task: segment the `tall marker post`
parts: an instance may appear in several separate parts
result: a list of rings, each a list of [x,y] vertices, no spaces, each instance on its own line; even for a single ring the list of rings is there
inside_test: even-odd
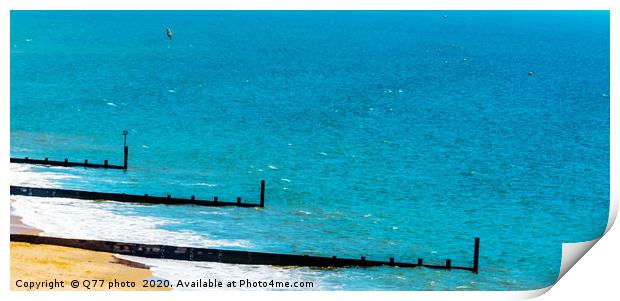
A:
[[[128,134],[128,131],[126,130],[123,131],[124,141],[124,165],[123,165],[125,170],[127,169],[128,165],[128,147],[126,143],[126,139]]]

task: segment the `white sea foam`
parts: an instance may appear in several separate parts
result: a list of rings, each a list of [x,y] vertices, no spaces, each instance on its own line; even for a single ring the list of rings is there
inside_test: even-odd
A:
[[[80,178],[77,176],[61,172],[68,169],[64,167],[48,167],[49,172],[47,171],[33,171],[34,166],[26,164],[20,164],[10,163],[10,184],[20,186],[33,186],[47,188],[59,188],[61,180],[76,178]]]
[[[24,223],[43,231],[42,235],[72,238],[81,238],[152,244],[159,244],[163,243],[180,246],[201,247],[234,247],[251,248],[252,244],[245,240],[211,239],[207,236],[188,231],[172,231],[160,228],[166,225],[178,223],[178,221],[158,217],[116,214],[113,210],[118,210],[118,206],[129,206],[113,202],[100,202],[63,198],[52,198],[21,196],[11,196],[11,204],[14,214],[21,216]]]
[[[116,104],[112,102],[108,102],[107,105],[114,107],[118,107],[117,106]]]
[[[133,207],[142,205],[131,205],[114,202],[101,202],[64,198],[49,198],[25,196],[11,196],[11,209],[13,214],[21,216],[24,224],[37,228],[43,231],[42,235],[57,236],[72,238],[82,238],[145,243],[160,243],[164,242],[181,246],[212,247],[224,246],[250,248],[252,244],[244,240],[216,240],[189,231],[183,232],[177,232],[161,229],[164,225],[178,223],[178,221],[156,217],[145,216],[123,215],[116,213],[121,205],[129,214]],[[80,178],[62,171],[69,170],[64,167],[50,167],[43,169],[48,171],[34,171],[33,165],[21,164],[10,164],[11,180],[11,185],[28,186],[51,188],[62,188],[60,180]]]
[[[194,186],[198,186],[215,187],[219,185],[215,184],[202,182],[197,182],[199,183],[192,183],[188,185]]]
[[[279,169],[275,166],[270,164],[269,166],[268,164],[268,168],[273,169],[271,170],[275,170]]]

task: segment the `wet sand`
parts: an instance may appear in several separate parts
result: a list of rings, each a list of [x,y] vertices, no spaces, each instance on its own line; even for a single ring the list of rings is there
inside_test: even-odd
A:
[[[10,233],[13,234],[38,235],[42,232],[42,231],[24,224],[21,217],[15,215],[11,215],[10,220],[11,224],[10,225]]]

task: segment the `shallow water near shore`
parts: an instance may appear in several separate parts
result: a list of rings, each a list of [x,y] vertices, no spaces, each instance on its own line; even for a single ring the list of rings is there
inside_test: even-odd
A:
[[[164,278],[222,277],[226,274],[264,279],[311,279],[319,289],[388,290],[521,290],[545,287],[556,280],[561,258],[561,243],[591,240],[603,234],[607,221],[609,202],[609,13],[594,12],[30,12],[11,12],[11,156],[97,162],[123,163],[123,129],[128,129],[129,171],[11,165],[11,184],[138,194],[167,195],[208,199],[258,201],[260,179],[267,181],[266,204],[264,209],[145,205],[13,196],[11,206],[25,223],[53,236],[159,243],[285,253],[405,261],[443,263],[447,259],[460,266],[471,266],[474,237],[481,237],[480,273],[395,268],[291,269],[150,260],[157,275]],[[175,32],[172,41],[165,36],[166,26]]]

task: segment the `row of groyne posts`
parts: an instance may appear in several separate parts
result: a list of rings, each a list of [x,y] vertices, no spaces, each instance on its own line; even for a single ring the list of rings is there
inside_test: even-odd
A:
[[[358,259],[331,257],[271,253],[207,248],[181,247],[174,246],[94,240],[74,239],[17,234],[11,234],[11,241],[35,244],[44,244],[78,248],[96,251],[151,258],[193,261],[199,261],[254,265],[291,266],[324,267],[368,267],[387,266],[407,268],[418,267],[423,267],[435,269],[458,270],[464,270],[478,273],[479,238],[475,238],[473,266],[469,267],[454,266],[449,258],[442,265],[424,263],[423,258],[418,258],[417,263],[398,262],[393,257],[386,261],[368,260],[364,255]]]
[[[127,130],[123,131],[124,141],[124,156],[123,165],[117,165],[109,164],[109,160],[104,160],[103,164],[91,163],[86,159],[82,162],[73,162],[66,158],[63,161],[49,160],[48,156],[43,159],[32,159],[28,157],[21,158],[17,158],[11,157],[10,160],[11,163],[17,163],[32,164],[53,166],[72,167],[99,168],[127,170],[128,166],[128,154],[129,150],[126,142],[126,138],[128,134]]]
[[[479,267],[479,254],[480,240],[477,236],[474,240],[473,261],[472,266],[461,266],[453,265],[451,259],[447,259],[441,264],[432,264],[426,263],[419,257],[416,263],[400,262],[391,257],[388,261],[367,260],[365,256],[355,259],[347,258],[284,254],[259,252],[159,245],[120,242],[62,238],[15,234],[11,234],[11,241],[64,246],[119,254],[154,258],[239,264],[286,266],[339,267],[359,266],[363,267],[382,266],[407,267],[421,267],[450,270],[464,270],[478,273]],[[263,208],[265,204],[265,181],[261,179],[259,204],[242,203],[239,196],[235,202],[221,201],[215,195],[212,200],[197,199],[193,194],[190,198],[175,198],[170,195],[158,196],[104,192],[99,192],[76,190],[19,186],[10,186],[10,195],[18,195],[40,197],[49,197],[143,203],[150,204],[212,206],[258,207]],[[47,158],[43,160],[11,158],[11,163],[21,163],[54,166],[95,168],[128,169],[128,147],[126,141],[127,131],[124,131],[124,165],[110,165],[106,159],[103,164],[96,164],[85,162],[54,161]]]

